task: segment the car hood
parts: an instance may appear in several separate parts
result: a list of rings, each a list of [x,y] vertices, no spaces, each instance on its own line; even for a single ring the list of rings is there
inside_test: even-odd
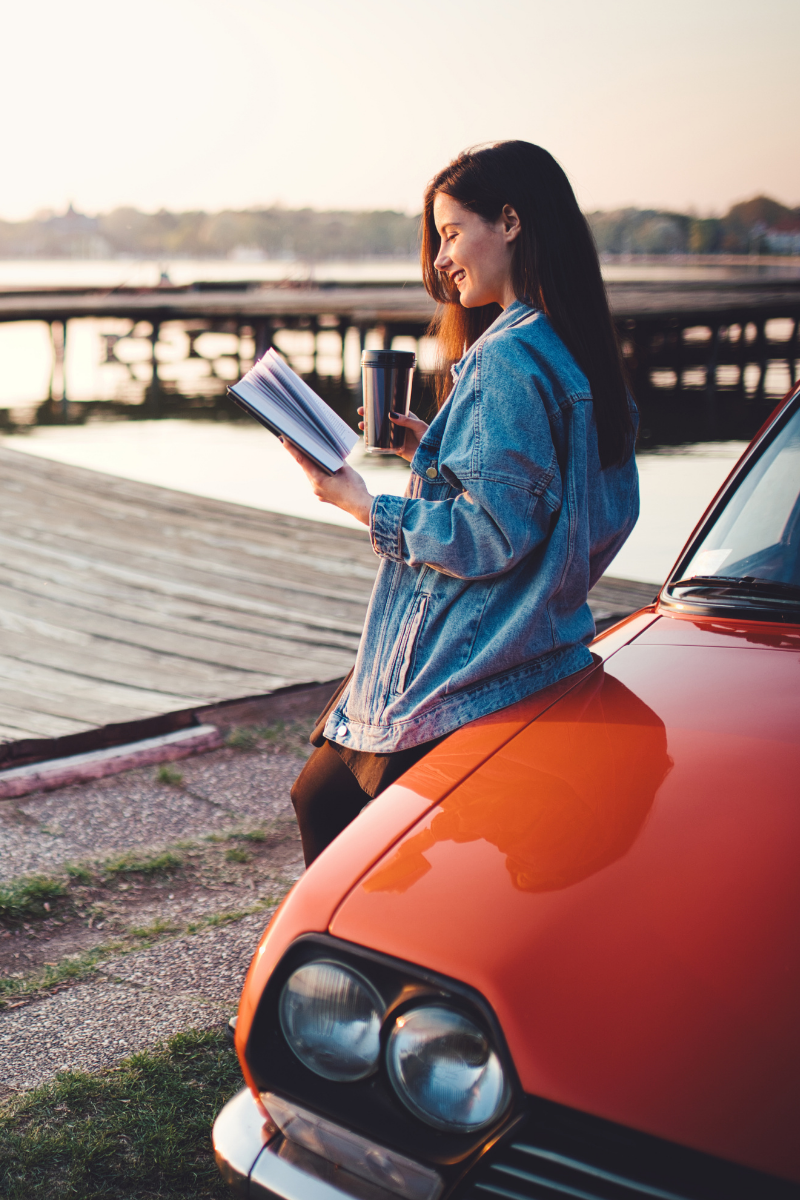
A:
[[[524,1091],[773,1173],[800,1179],[800,1147],[794,1122],[800,1106],[800,957],[797,953],[800,877],[797,852],[800,827],[800,640],[747,638],[728,627],[659,619],[518,733],[413,825],[349,892],[329,922],[333,935],[436,970],[477,988],[496,1011]]]

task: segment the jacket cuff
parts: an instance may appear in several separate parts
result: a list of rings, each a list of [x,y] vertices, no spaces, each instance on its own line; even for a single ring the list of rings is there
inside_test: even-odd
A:
[[[380,494],[374,499],[370,512],[370,536],[373,549],[379,556],[402,561],[401,535],[402,518],[407,498],[390,494]]]

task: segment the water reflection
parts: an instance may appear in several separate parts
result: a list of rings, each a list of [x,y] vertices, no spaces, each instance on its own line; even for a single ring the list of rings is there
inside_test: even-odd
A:
[[[536,893],[560,890],[580,882],[624,856],[640,834],[658,790],[671,767],[665,726],[655,712],[617,679],[598,670],[551,713],[533,723],[480,772],[443,802],[427,826],[401,844],[386,864],[368,877],[363,887],[368,891],[405,892],[430,871],[432,863],[426,855],[439,843],[489,842],[505,856],[505,866],[515,889]]]
[[[431,406],[429,373],[435,361],[436,347],[432,339],[357,328],[325,315],[302,319],[307,327],[267,329],[264,319],[247,325],[241,319],[219,320],[208,318],[165,320],[154,325],[151,321],[112,317],[72,317],[68,322],[10,321],[0,324],[0,358],[4,367],[0,382],[0,427],[12,431],[39,425],[78,424],[97,419],[133,420],[169,416],[235,419],[240,411],[227,400],[226,390],[272,343],[308,382],[346,421],[356,424],[355,410],[360,402],[361,346],[382,346],[386,335],[396,349],[413,349],[419,354],[414,396],[417,406]]]

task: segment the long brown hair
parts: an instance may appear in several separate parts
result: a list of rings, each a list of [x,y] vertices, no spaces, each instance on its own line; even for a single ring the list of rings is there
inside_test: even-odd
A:
[[[462,308],[456,287],[434,267],[440,241],[433,215],[434,198],[440,191],[454,198],[465,208],[494,223],[508,204],[518,213],[522,228],[515,242],[512,267],[515,295],[543,311],[590,381],[602,468],[625,462],[632,449],[634,431],[628,404],[624,367],[592,235],[564,171],[545,149],[518,139],[463,152],[429,182],[424,199],[421,252],[423,280],[427,291],[440,305],[429,332],[439,340],[442,370],[437,381],[437,396],[440,406],[450,389],[449,368],[498,316],[501,308],[495,304],[474,308]]]

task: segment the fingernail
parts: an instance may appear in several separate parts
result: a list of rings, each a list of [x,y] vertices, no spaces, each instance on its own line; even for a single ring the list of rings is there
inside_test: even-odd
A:
[[[390,417],[396,419],[402,417],[403,414],[394,411],[390,411]]]

